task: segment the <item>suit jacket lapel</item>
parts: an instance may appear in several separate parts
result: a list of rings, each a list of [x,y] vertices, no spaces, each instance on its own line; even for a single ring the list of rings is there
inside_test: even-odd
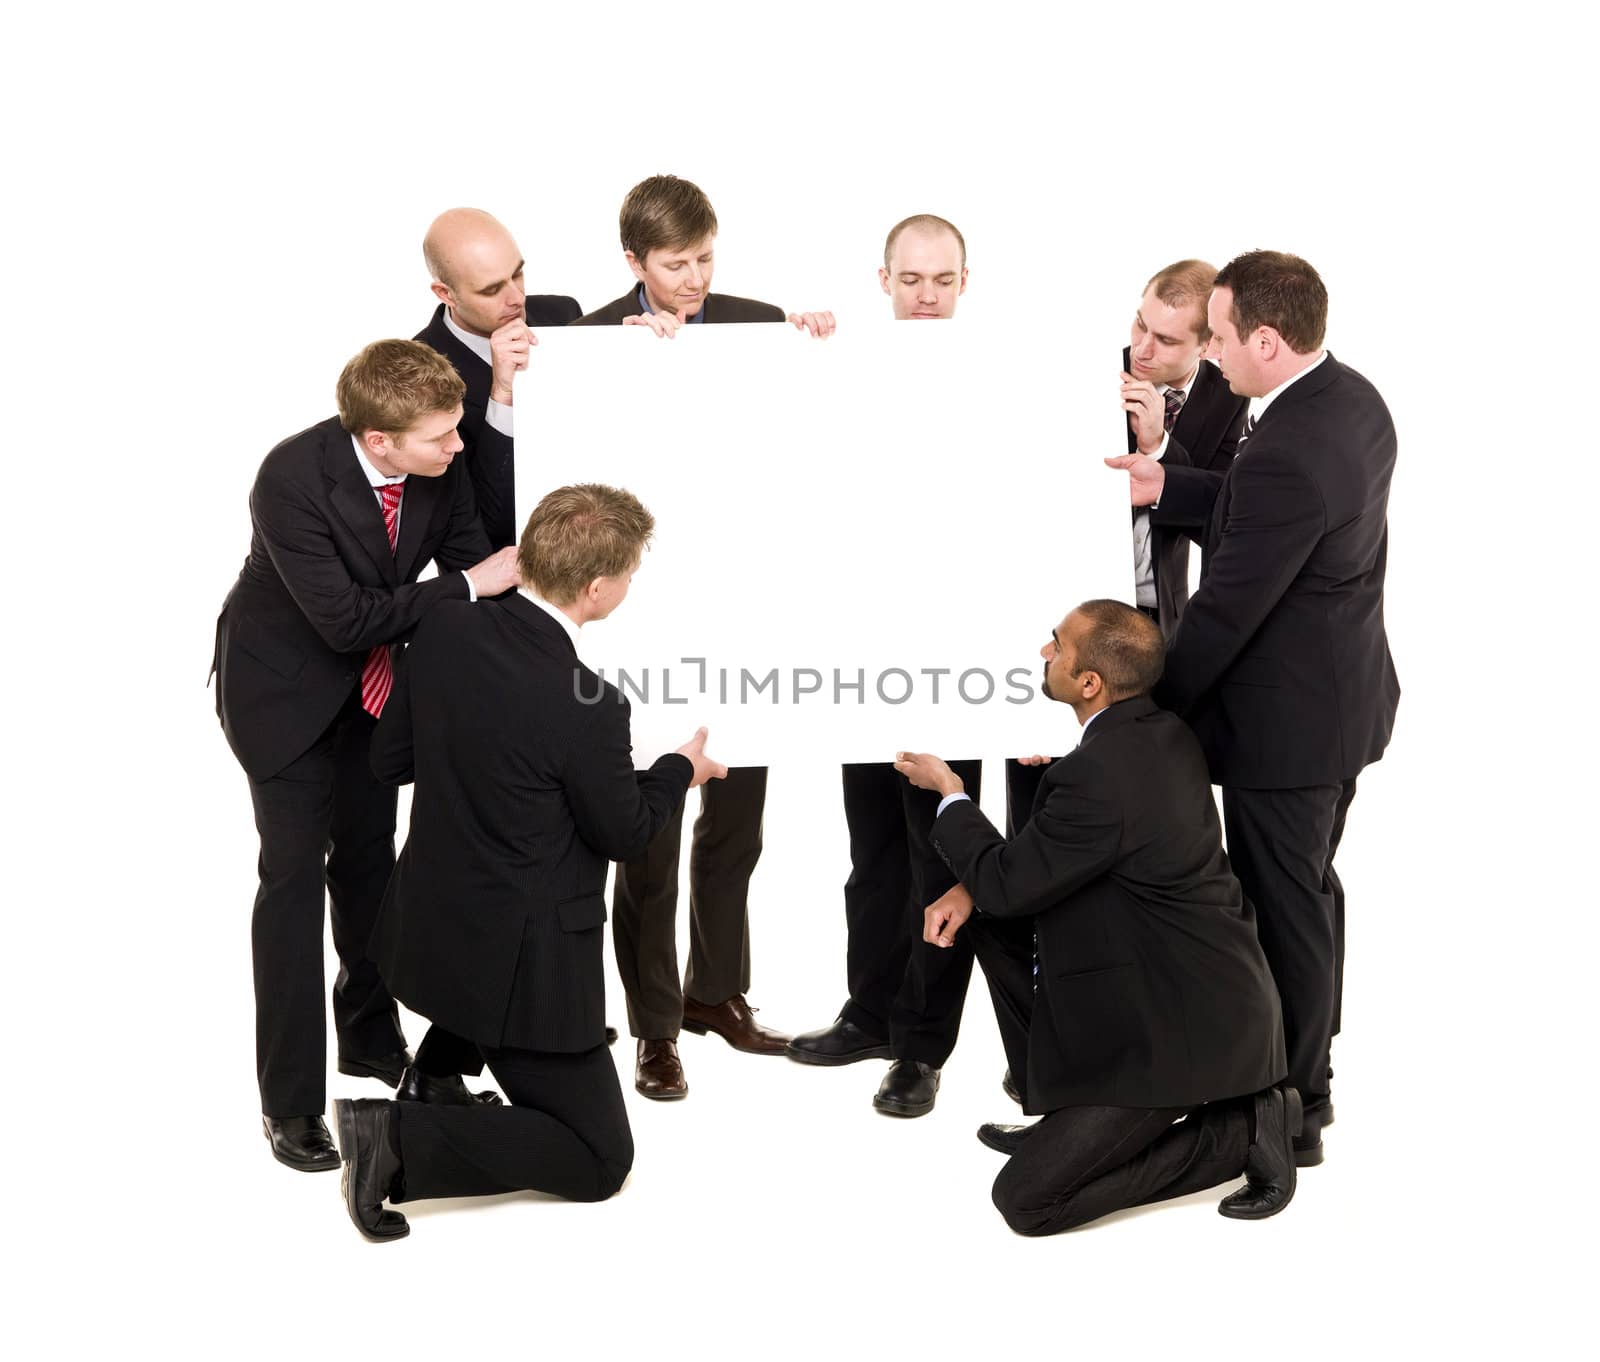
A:
[[[349,435],[336,423],[324,442],[324,468],[330,484],[330,500],[334,509],[355,536],[386,582],[398,584],[394,555],[390,549],[378,498],[359,463]],[[406,514],[403,510],[401,528],[404,536]]]
[[[407,476],[402,501],[397,549],[393,556],[398,582],[412,581],[420,569],[419,555],[443,492],[442,484],[453,479],[448,472],[438,477]]]

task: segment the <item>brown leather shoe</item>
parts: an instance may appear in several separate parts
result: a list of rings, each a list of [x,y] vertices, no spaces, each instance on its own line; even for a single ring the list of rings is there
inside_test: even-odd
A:
[[[780,1055],[784,1053],[791,1038],[755,1023],[752,1013],[757,1009],[750,1007],[743,995],[736,995],[715,1006],[705,1004],[685,995],[682,1028],[695,1034],[716,1033],[735,1049],[748,1053]]]
[[[657,1100],[672,1100],[686,1097],[688,1089],[674,1039],[641,1039],[637,1043],[635,1086],[640,1095]]]

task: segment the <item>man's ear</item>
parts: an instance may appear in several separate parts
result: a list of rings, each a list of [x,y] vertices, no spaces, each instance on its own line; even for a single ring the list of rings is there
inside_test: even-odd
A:
[[[881,266],[878,270],[878,275],[882,291],[887,295],[891,294],[891,290],[888,269]]]
[[[645,278],[644,269],[642,264],[631,250],[624,250],[624,256],[635,278],[642,282]]]
[[[447,307],[453,310],[454,306],[452,291],[437,280],[431,282],[431,290],[437,299]]]

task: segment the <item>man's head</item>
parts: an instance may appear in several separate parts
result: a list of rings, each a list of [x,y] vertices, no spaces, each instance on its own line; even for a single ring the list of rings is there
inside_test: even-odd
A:
[[[1156,385],[1177,386],[1186,382],[1196,369],[1211,336],[1206,314],[1208,296],[1216,276],[1215,267],[1201,260],[1189,259],[1166,266],[1147,282],[1130,332],[1130,367],[1134,377]]]
[[[1104,599],[1085,602],[1070,613],[1053,632],[1051,640],[1040,650],[1046,664],[1042,689],[1049,698],[1071,704],[1080,723],[1111,704],[1150,692],[1162,674],[1165,657],[1164,641],[1156,623],[1136,609],[1117,601]]]
[[[1207,310],[1213,335],[1208,350],[1236,395],[1262,397],[1308,366],[1321,347],[1325,331],[1328,301],[1326,289],[1316,271],[1303,259],[1283,252],[1253,251],[1233,259],[1217,275]]]
[[[524,316],[524,260],[510,233],[490,214],[473,208],[454,208],[442,214],[432,222],[423,242],[424,259],[430,272],[434,294],[449,307],[456,323],[473,334],[488,336],[504,324]]]
[[[575,607],[579,622],[607,617],[624,598],[653,531],[654,517],[630,492],[600,484],[582,484],[563,487],[545,495],[529,518],[518,547],[518,565],[523,584],[546,601],[564,609]]]
[[[463,447],[455,429],[461,417],[465,385],[450,362],[424,343],[395,339],[370,343],[344,367],[335,389],[341,426],[358,440],[373,466],[386,476],[408,475],[439,476]]]
[[[951,222],[931,214],[919,214],[900,221],[889,233],[885,244],[884,263],[879,272],[881,288],[891,297],[895,319],[940,319],[953,317],[959,296],[965,291],[967,280],[966,252],[963,236]]]
[[[672,175],[656,175],[638,184],[626,196],[619,217],[621,244],[633,274],[644,284],[649,305],[655,311],[677,311],[685,321],[697,314],[711,288],[717,220],[707,196],[693,183]]]

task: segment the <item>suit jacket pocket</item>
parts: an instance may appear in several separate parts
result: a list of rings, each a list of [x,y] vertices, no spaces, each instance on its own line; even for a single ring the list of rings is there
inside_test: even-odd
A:
[[[607,916],[604,893],[595,893],[566,900],[557,904],[556,910],[560,927],[563,932],[578,932],[603,925]]]
[[[286,680],[296,680],[304,669],[307,655],[303,649],[283,641],[262,628],[249,616],[242,616],[231,631],[231,641],[243,652]]]

